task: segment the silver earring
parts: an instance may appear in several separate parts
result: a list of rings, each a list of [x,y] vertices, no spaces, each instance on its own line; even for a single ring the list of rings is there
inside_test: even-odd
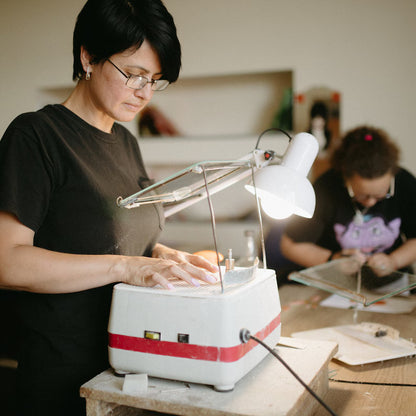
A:
[[[85,77],[86,80],[90,80],[91,76],[90,72],[88,70]]]

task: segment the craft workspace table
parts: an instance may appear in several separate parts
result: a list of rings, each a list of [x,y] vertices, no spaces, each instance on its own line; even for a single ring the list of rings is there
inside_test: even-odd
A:
[[[139,415],[152,415],[156,413],[142,410],[146,409],[164,414],[195,416],[224,416],[228,415],[259,416],[312,415],[319,404],[311,396],[276,358],[269,354],[260,364],[239,381],[232,392],[217,392],[210,386],[166,380],[149,377],[148,387],[145,391],[132,394],[122,392],[123,378],[114,376],[112,369],[105,371],[81,387],[81,396],[86,398],[88,416],[118,415],[122,416]],[[308,341],[302,349],[278,346],[279,354],[319,396],[324,395],[328,388],[328,363],[337,350],[337,344],[318,341]]]
[[[187,385],[177,382],[150,378],[147,392],[131,395],[122,392],[123,379],[115,376],[110,370],[99,375],[81,387],[81,396],[86,398],[88,416],[118,415],[122,416],[171,414],[197,416],[249,415],[253,416],[306,415],[324,416],[328,414],[276,359],[270,355],[239,382],[232,393],[217,393],[211,387],[193,384]],[[408,416],[416,414],[416,357],[397,359],[360,366],[348,366],[330,359],[336,352],[335,344],[319,341],[305,341],[303,349],[278,347],[278,352],[309,386],[340,416]],[[321,307],[319,302],[329,295],[325,292],[306,286],[294,284],[284,286],[279,290],[282,307],[282,336],[287,337],[296,332],[331,326],[354,324],[354,310]],[[416,340],[416,311],[401,315],[358,311],[358,322],[367,321],[391,326],[400,331],[401,338]],[[329,369],[329,390],[328,385],[328,365]]]
[[[340,416],[408,416],[416,414],[416,356],[356,366],[350,366],[334,360],[329,363],[329,389],[324,399],[329,406]],[[354,323],[354,310],[321,307],[318,303],[329,295],[324,291],[301,285],[288,285],[279,290],[282,306],[282,335],[289,336],[295,332]],[[416,309],[408,314],[393,314],[358,311],[357,322],[374,322],[390,326],[399,330],[400,337],[416,342]],[[321,406],[314,415],[319,416],[329,415]]]

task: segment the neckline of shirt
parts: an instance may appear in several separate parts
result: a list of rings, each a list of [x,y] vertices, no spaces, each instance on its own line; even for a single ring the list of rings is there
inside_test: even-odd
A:
[[[113,143],[117,142],[117,137],[115,133],[117,128],[115,123],[114,123],[111,134],[99,129],[86,121],[68,108],[61,104],[52,104],[52,106],[59,110],[63,112],[78,123],[81,127],[87,130],[94,135],[94,137],[98,139],[109,143]]]

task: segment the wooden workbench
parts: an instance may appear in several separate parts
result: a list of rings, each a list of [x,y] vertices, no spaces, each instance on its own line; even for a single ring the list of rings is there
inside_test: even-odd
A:
[[[227,415],[256,416],[271,416],[298,415],[307,416],[313,414],[319,404],[311,396],[275,357],[268,355],[259,365],[238,382],[232,392],[217,392],[210,386],[158,379],[149,377],[149,385],[147,390],[133,394],[127,394],[122,391],[123,379],[115,376],[111,370],[105,371],[81,387],[81,396],[86,398],[88,416],[150,414],[136,409],[146,409],[167,414],[195,416],[223,416]],[[337,347],[335,343],[309,341],[305,344],[302,340],[303,348],[299,349],[281,346],[277,347],[279,354],[318,395],[324,395],[328,388],[328,364],[332,356],[336,353]]]
[[[394,416],[410,416],[416,414],[416,358],[416,356],[357,366],[349,366],[333,360],[329,365],[329,389],[324,398],[326,403],[340,416]],[[328,294],[322,291],[302,285],[286,285],[279,291],[282,305],[282,335],[289,336],[295,332],[354,323],[354,310],[321,307],[319,304]],[[358,311],[357,322],[373,322],[388,325],[400,331],[400,337],[416,342],[416,310],[409,314],[393,314]],[[324,416],[328,414],[323,408],[318,408],[315,416]]]
[[[87,399],[88,416],[119,415],[156,415],[151,410],[168,414],[199,416],[252,415],[297,415],[327,416],[328,412],[313,399],[274,357],[268,356],[263,362],[239,382],[232,393],[218,393],[208,386],[170,382],[149,378],[149,391],[136,395],[127,395],[122,392],[123,379],[115,377],[110,370],[103,373],[81,387],[81,395]],[[411,357],[353,367],[334,361],[329,361],[329,388],[326,392],[328,384],[327,362],[335,352],[332,343],[308,343],[306,350],[278,347],[279,352],[299,374],[325,401],[339,416],[410,416],[416,414],[416,357]],[[354,323],[354,310],[349,310],[323,307],[318,304],[329,294],[320,290],[301,285],[287,285],[279,290],[282,307],[282,336],[289,337],[292,333],[313,329]],[[409,314],[399,315],[359,311],[358,322],[367,321],[388,325],[400,331],[400,337],[416,341],[416,310]]]

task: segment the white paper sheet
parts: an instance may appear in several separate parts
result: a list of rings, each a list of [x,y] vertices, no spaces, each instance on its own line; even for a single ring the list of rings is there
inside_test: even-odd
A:
[[[416,353],[416,344],[399,337],[399,333],[392,328],[381,324],[364,322],[360,324],[330,327],[307,331],[293,333],[292,337],[304,339],[311,339],[323,341],[332,341],[338,343],[338,351],[334,358],[347,364],[352,365],[358,365],[415,355]],[[378,336],[381,333],[386,335]]]

